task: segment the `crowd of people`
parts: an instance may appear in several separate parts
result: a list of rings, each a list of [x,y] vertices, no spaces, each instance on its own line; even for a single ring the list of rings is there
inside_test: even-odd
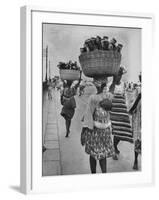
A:
[[[137,89],[139,87],[141,87],[141,83],[139,80],[137,83],[132,81],[128,82],[128,81],[124,83],[125,85],[125,90],[128,91],[133,91]]]

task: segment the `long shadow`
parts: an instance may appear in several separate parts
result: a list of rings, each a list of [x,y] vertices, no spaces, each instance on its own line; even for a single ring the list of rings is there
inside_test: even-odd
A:
[[[21,193],[20,188],[20,186],[14,186],[13,185],[9,186],[11,189],[17,192]]]

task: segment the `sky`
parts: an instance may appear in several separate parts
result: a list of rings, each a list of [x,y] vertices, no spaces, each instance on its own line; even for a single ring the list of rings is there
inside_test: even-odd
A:
[[[141,29],[128,28],[114,27],[105,27],[74,25],[50,24],[43,24],[43,50],[48,46],[48,59],[50,62],[50,66],[51,76],[59,75],[59,70],[57,66],[59,62],[67,62],[70,60],[75,61],[79,62],[78,58],[80,54],[80,48],[83,47],[84,41],[89,38],[94,37],[98,35],[102,37],[107,35],[111,39],[112,37],[116,38],[117,42],[123,44],[122,55],[121,65],[124,65],[127,70],[127,74],[122,78],[126,81],[131,81],[138,82],[138,76],[141,71]],[[45,79],[46,69],[46,61],[43,55],[43,80]]]

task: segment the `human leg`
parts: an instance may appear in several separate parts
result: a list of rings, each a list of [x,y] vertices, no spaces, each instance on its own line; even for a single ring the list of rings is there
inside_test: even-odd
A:
[[[135,140],[134,152],[134,156],[135,156],[133,168],[134,170],[138,170],[138,156],[141,152],[141,139],[136,139],[138,140]]]
[[[107,171],[107,162],[106,157],[104,158],[99,160],[100,168],[101,166],[102,173],[106,173]]]
[[[66,121],[66,137],[70,136],[69,135],[71,123],[71,119],[66,119],[65,123]]]
[[[113,144],[115,152],[114,156],[113,154],[113,159],[116,160],[118,160],[118,155],[120,152],[118,149],[117,145],[119,144],[120,140],[118,137],[114,136],[113,140]]]
[[[89,158],[90,164],[91,173],[96,173],[96,165],[97,163],[95,158],[90,155],[90,160]]]
[[[118,149],[118,147],[117,147],[120,141],[120,139],[118,137],[114,136],[113,143],[116,155],[117,154],[121,153],[120,152]]]
[[[138,170],[138,152],[135,151],[134,155],[135,155],[134,163],[133,168],[134,170]]]

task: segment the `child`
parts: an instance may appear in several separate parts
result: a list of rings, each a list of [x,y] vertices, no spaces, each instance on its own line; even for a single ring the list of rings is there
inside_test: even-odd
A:
[[[110,100],[106,99],[103,100],[99,102],[99,106],[95,109],[94,114],[94,125],[96,128],[103,129],[111,128],[111,124],[109,111],[111,110],[112,102]]]

